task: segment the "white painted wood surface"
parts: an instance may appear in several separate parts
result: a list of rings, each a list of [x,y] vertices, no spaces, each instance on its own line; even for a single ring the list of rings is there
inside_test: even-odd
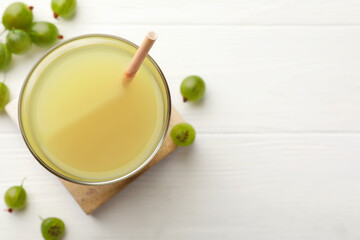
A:
[[[30,197],[26,210],[14,214],[0,213],[0,239],[41,239],[38,215],[62,217],[68,227],[66,239],[269,239],[360,239],[360,197],[360,2],[355,0],[305,0],[301,1],[267,0],[201,0],[167,1],[79,0],[78,15],[71,22],[61,21],[57,23],[62,34],[67,38],[85,33],[111,33],[140,43],[145,32],[152,29],[158,32],[159,39],[151,53],[166,75],[172,92],[174,105],[198,131],[196,143],[192,147],[179,150],[162,163],[152,169],[92,216],[85,216],[58,180],[40,166],[29,154],[16,127],[5,114],[0,114],[0,195],[10,186],[18,183],[27,175],[25,186]],[[13,98],[18,94],[23,80],[33,64],[47,50],[35,48],[25,57],[15,57],[13,67],[8,71],[6,80]],[[199,74],[205,78],[208,88],[205,100],[198,104],[182,104],[179,92],[180,81],[189,74]],[[26,1],[35,6],[36,20],[52,20],[49,1]],[[0,12],[12,1],[2,0],[0,6]]]

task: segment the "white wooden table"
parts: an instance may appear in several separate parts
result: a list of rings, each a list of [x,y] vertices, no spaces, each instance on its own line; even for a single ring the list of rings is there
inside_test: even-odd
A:
[[[159,39],[151,54],[162,68],[170,85],[174,105],[197,130],[197,141],[192,147],[180,149],[148,172],[93,215],[86,216],[58,180],[40,166],[28,152],[16,127],[5,114],[0,114],[0,195],[4,193],[8,187],[17,184],[26,176],[25,186],[29,196],[27,209],[16,214],[0,213],[0,240],[41,239],[39,214],[44,217],[55,216],[62,218],[67,226],[66,239],[110,239],[275,239],[279,240],[300,239],[360,239],[360,2],[356,0],[181,0],[132,0],[79,0],[77,17],[69,22],[61,21],[56,23],[65,39],[85,33],[106,33],[118,35],[140,44],[147,30],[157,30]],[[34,47],[31,53],[22,57],[14,57],[14,65],[8,72],[6,82],[13,98],[18,94],[25,77],[34,63],[46,50]],[[184,76],[198,74],[207,81],[206,99],[198,104],[182,103],[179,86]],[[35,19],[53,21],[49,0],[23,0],[34,6]],[[4,10],[11,0],[0,0],[0,12]],[[6,205],[0,200],[0,209]]]

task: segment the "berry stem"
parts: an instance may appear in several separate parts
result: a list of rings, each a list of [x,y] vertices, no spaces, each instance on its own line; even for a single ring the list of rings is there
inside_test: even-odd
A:
[[[7,208],[9,209],[4,209],[4,211],[11,213],[13,212],[13,209],[11,208]]]
[[[26,179],[26,177],[24,177],[22,181],[20,186],[22,187],[24,183],[24,182]]]
[[[39,215],[40,220],[43,222],[45,220]]]
[[[33,6],[29,6],[29,8],[31,11],[35,8]]]
[[[55,19],[58,19],[58,15],[55,11],[53,14],[53,15]]]
[[[58,38],[59,39],[63,39],[64,38],[63,35],[59,35]]]
[[[183,97],[183,102],[187,102],[189,100],[187,98]]]

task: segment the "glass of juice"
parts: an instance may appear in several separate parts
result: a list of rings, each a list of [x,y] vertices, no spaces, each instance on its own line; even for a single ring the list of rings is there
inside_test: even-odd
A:
[[[170,95],[166,80],[158,65],[151,57],[147,56],[135,77],[129,84],[124,85],[122,81],[123,74],[138,47],[129,41],[118,37],[107,35],[86,35],[71,39],[57,46],[48,52],[35,66],[28,75],[21,91],[19,103],[19,124],[24,139],[31,152],[41,165],[60,178],[79,184],[97,185],[111,183],[122,180],[133,175],[141,170],[155,155],[161,146],[167,131],[170,119],[171,105]]]

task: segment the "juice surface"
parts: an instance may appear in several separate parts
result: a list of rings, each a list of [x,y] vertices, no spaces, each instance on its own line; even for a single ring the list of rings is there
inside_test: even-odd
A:
[[[27,104],[24,110],[27,114],[23,121],[24,128],[28,131],[31,136],[30,141],[34,141],[42,153],[53,165],[74,176],[86,179],[108,179],[129,173],[141,164],[154,150],[154,146],[161,137],[161,130],[164,125],[164,102],[159,85],[147,67],[141,67],[136,76],[128,86],[122,86],[121,77],[133,55],[126,50],[102,44],[87,46],[79,47],[65,53],[49,64],[40,74],[27,99]]]

